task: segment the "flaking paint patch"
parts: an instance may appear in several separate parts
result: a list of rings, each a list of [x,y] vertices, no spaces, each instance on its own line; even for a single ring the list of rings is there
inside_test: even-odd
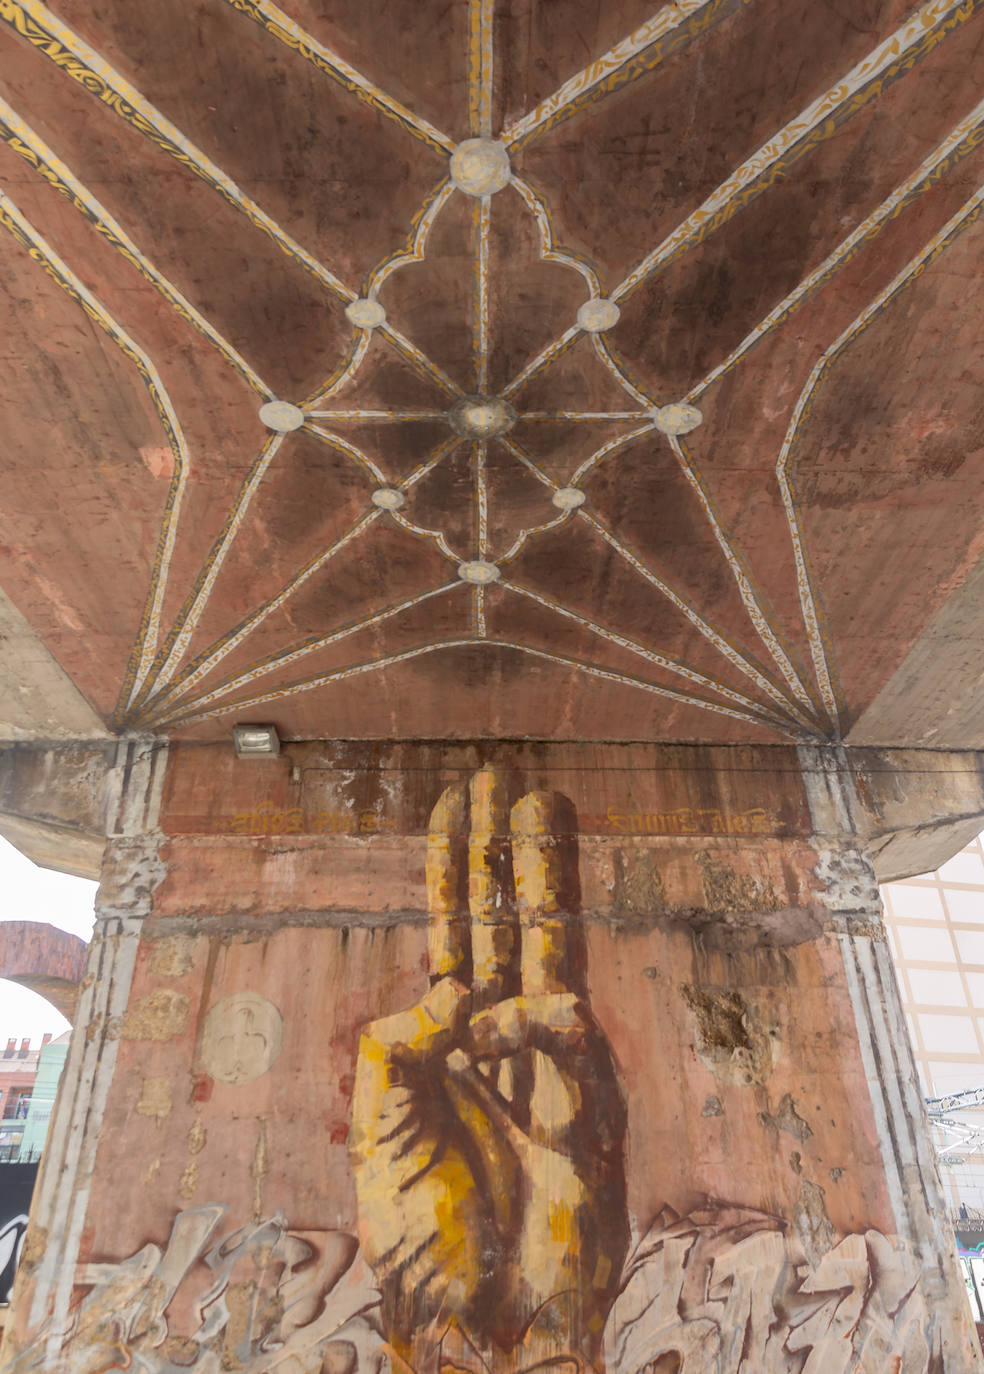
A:
[[[175,1336],[166,1338],[163,1348],[166,1359],[179,1367],[192,1366],[199,1353],[201,1348],[198,1342],[190,1337]]]
[[[204,1147],[207,1140],[207,1133],[200,1118],[196,1118],[188,1132],[187,1139],[187,1147],[190,1154],[197,1155]]]
[[[263,1183],[269,1166],[268,1162],[267,1139],[267,1125],[265,1117],[258,1120],[258,1136],[250,1171],[254,1181],[254,1219],[258,1221],[262,1216],[262,1195]]]
[[[101,880],[99,905],[102,916],[148,916],[152,912],[154,895],[158,887],[168,875],[168,865],[160,855],[160,840],[154,836],[142,836],[138,838],[114,838],[107,847]]]
[[[637,848],[616,849],[612,855],[613,869],[613,898],[616,909],[624,910],[637,915],[655,915],[664,912],[666,907],[663,879],[654,856],[650,851]]]
[[[825,1202],[825,1190],[820,1186],[804,1178],[793,1214],[793,1224],[802,1245],[814,1269],[836,1242],[837,1234],[826,1211]]]
[[[150,972],[159,976],[176,978],[185,976],[193,967],[196,940],[191,935],[179,934],[154,941],[151,949]]]
[[[23,1266],[32,1267],[40,1261],[46,1249],[48,1242],[48,1232],[46,1228],[29,1225],[23,1245],[19,1262]]]
[[[771,879],[742,874],[716,862],[708,851],[696,851],[693,857],[701,872],[707,910],[729,912],[775,912],[783,909],[787,904],[785,895],[777,893]]]
[[[777,1132],[781,1130],[804,1142],[814,1134],[807,1122],[797,1113],[792,1095],[787,1092],[782,1098],[774,1114],[767,1109],[758,1113],[758,1121],[763,1127]]]
[[[733,989],[699,988],[684,983],[679,990],[694,1018],[695,1050],[702,1064],[722,1082],[737,1085],[763,1084],[778,1061],[781,1044],[778,1027],[770,1020],[754,1012],[740,993]]]
[[[122,1039],[134,1040],[166,1041],[184,1032],[188,1025],[189,1013],[189,1000],[186,994],[167,988],[163,988],[137,1000],[127,1011],[123,1020]]]
[[[814,873],[820,887],[819,899],[831,912],[841,915],[860,914],[880,927],[882,906],[872,860],[864,850],[841,848],[819,850]]]
[[[199,1173],[197,1162],[191,1161],[182,1172],[178,1184],[178,1192],[182,1199],[187,1200],[191,1199],[198,1185]]]
[[[144,1176],[144,1184],[150,1184],[156,1178],[160,1171],[161,1167],[161,1160],[158,1156],[149,1164]]]
[[[171,1079],[166,1076],[144,1078],[141,1095],[135,1107],[136,1113],[154,1118],[158,1129],[172,1110],[173,1100]]]

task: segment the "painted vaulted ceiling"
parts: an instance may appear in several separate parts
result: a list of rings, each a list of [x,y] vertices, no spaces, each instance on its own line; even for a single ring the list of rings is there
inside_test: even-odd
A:
[[[849,737],[879,742],[984,742],[981,722],[959,694],[982,673],[975,570],[984,542],[984,286],[984,0],[284,0],[0,0],[0,288],[3,317],[0,586],[18,623],[109,729],[224,737],[235,720],[273,720],[288,737],[513,736],[748,741]]]

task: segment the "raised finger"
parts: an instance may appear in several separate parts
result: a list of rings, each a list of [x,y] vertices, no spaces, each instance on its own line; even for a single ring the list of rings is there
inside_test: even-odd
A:
[[[429,821],[426,863],[426,882],[429,917],[428,942],[429,966],[432,982],[447,976],[468,982],[470,956],[470,937],[467,913],[467,838],[468,792],[464,782],[447,787],[434,807]]]
[[[575,837],[559,796],[554,793],[537,791],[527,794],[514,806],[510,817],[517,902],[522,934],[522,988],[527,996],[582,991],[577,964],[580,901]]]
[[[470,783],[469,904],[471,920],[472,985],[475,1006],[487,1005],[518,990],[518,933],[510,842],[508,795],[505,775],[491,766],[474,773]]]

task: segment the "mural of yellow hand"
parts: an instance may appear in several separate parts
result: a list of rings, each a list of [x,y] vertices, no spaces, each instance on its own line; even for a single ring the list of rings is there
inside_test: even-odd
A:
[[[597,1366],[603,1323],[613,1300],[628,1242],[623,1158],[625,1109],[610,1048],[588,1005],[573,810],[556,794],[529,792],[510,809],[507,778],[489,767],[443,792],[431,816],[427,862],[431,988],[415,1007],[367,1025],[360,1041],[350,1138],[363,1249],[381,1287],[386,1335],[398,1354],[422,1374],[471,1345],[488,1369],[505,1371],[560,1357]]]

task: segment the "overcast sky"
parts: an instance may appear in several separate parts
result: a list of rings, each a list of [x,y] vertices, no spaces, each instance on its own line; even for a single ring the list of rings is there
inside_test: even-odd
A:
[[[96,882],[54,872],[37,866],[6,841],[0,837],[0,920],[29,920],[45,922],[89,940],[94,920],[93,905],[97,886]],[[30,1037],[35,1047],[46,1032],[58,1037],[70,1024],[44,999],[9,981],[0,979],[0,1048],[12,1037]]]

